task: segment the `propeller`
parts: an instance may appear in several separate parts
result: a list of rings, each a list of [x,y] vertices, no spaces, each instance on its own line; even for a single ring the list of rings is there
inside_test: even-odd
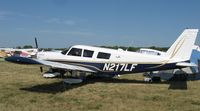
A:
[[[35,43],[37,50],[38,48],[38,44],[36,36],[35,38]]]
[[[35,36],[35,46],[37,50],[36,53],[35,57],[36,57],[37,60],[39,49],[37,39]],[[43,73],[43,68],[44,67],[40,66],[40,72]]]
[[[37,57],[37,55],[39,51],[37,39],[35,36],[35,46],[37,50],[35,56],[36,59]]]

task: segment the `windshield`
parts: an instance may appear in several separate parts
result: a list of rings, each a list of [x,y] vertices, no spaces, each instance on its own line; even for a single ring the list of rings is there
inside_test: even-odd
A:
[[[61,54],[66,55],[66,54],[68,51],[68,49],[64,49],[61,53]]]

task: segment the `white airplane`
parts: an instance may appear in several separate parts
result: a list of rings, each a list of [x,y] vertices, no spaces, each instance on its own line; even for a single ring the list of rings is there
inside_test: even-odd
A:
[[[138,52],[144,54],[155,55],[160,56],[164,56],[165,54],[166,53],[158,50],[157,50],[145,48],[142,48],[137,51]]]
[[[197,65],[189,61],[196,38],[197,37],[198,29],[185,29],[183,32],[173,44],[166,53],[165,56],[159,56],[143,54],[142,53],[111,49],[82,45],[76,45],[71,47],[68,51],[64,51],[60,53],[53,53],[48,56],[43,54],[37,54],[37,59],[33,59],[20,57],[10,57],[6,58],[7,61],[21,63],[30,63],[44,65],[50,67],[50,73],[58,73],[63,74],[69,71],[76,74],[79,72],[83,73],[85,76],[87,72],[95,75],[102,76],[107,76],[112,77],[117,75],[143,72],[156,71],[164,70],[181,68],[193,66]]]
[[[22,49],[8,48],[0,48],[0,51],[2,51],[6,53],[8,55],[6,56],[11,56],[17,53],[19,56],[26,57],[31,57],[35,55],[36,55],[36,54],[38,50],[34,48],[26,49]]]
[[[0,48],[0,51],[4,52],[8,55],[6,56],[15,56],[26,57],[30,57],[28,58],[33,57],[35,57],[39,51],[38,52],[38,47],[37,38],[35,38],[35,42],[36,48],[31,48],[23,49],[9,48]]]

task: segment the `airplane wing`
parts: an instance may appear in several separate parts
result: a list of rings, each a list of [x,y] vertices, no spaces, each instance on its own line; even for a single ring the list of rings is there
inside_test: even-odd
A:
[[[16,56],[12,56],[10,57],[5,58],[6,61],[17,63],[26,64],[36,64],[43,65],[54,68],[69,70],[83,71],[86,72],[94,72],[92,73],[97,72],[88,68],[76,65],[66,64],[61,63],[57,62],[48,61],[44,60],[35,59],[24,57]]]
[[[68,64],[65,64],[57,62],[48,61],[35,59],[34,60],[43,65],[48,66],[54,68],[62,69],[73,70],[81,71],[88,72],[95,72],[97,71],[91,70],[91,69],[80,66]]]

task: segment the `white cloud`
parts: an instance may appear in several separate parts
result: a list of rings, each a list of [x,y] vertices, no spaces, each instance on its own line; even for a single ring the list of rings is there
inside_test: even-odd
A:
[[[0,20],[5,20],[7,16],[11,14],[11,12],[7,11],[0,11]]]
[[[52,18],[45,20],[45,22],[50,23],[60,23],[61,22],[60,19],[56,18]]]
[[[74,32],[66,32],[69,34],[81,36],[94,36],[97,35],[91,32],[84,32],[76,31]]]
[[[29,19],[29,18],[42,21],[46,23],[52,24],[67,25],[75,25],[79,22],[84,22],[85,19],[81,19],[76,21],[75,20],[65,19],[59,18],[53,17],[55,18],[50,18],[38,15],[25,14],[23,13],[17,12],[5,11],[1,11],[0,9],[0,20],[6,20],[10,15],[10,17],[13,16],[21,18]]]
[[[70,20],[67,20],[63,21],[64,24],[69,25],[75,25],[77,23],[74,21]]]
[[[0,11],[0,20],[4,20],[8,18],[9,17],[24,17],[22,18],[27,17],[33,17],[26,14],[18,13],[11,11]]]
[[[62,31],[48,30],[39,30],[35,32],[42,33],[49,33],[54,34],[52,33],[57,34],[68,35],[81,36],[87,37],[85,36],[89,37],[94,36],[96,36],[96,34],[91,32],[77,31]]]
[[[57,24],[71,25],[75,25],[76,23],[76,21],[72,20],[64,20],[57,18],[52,18],[45,20],[46,23]]]

